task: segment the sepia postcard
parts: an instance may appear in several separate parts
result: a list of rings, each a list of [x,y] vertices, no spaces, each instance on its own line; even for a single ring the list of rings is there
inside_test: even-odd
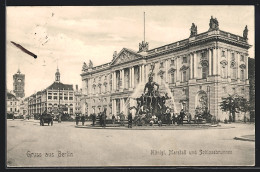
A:
[[[137,167],[158,166],[162,167],[191,166],[255,166],[255,25],[254,6],[223,6],[10,6],[6,7],[6,164],[7,168],[16,167]]]

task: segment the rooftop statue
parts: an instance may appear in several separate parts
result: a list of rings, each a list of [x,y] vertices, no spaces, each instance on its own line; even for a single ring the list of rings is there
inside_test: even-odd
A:
[[[142,43],[139,43],[139,50],[140,52],[145,51],[143,52],[148,51],[149,45],[149,43],[147,42],[142,41]]]
[[[83,73],[84,71],[88,70],[88,67],[86,63],[84,61],[82,68]]]
[[[212,15],[210,21],[209,26],[210,26],[209,30],[218,30],[219,28],[219,24],[217,18],[214,19]]]
[[[197,27],[193,22],[192,25],[190,29],[191,33],[190,31],[190,37],[192,37],[196,35],[197,35]]]
[[[93,63],[90,59],[89,62],[89,68],[93,68]]]
[[[244,31],[243,32],[243,37],[246,39],[248,39],[248,29],[246,24]]]

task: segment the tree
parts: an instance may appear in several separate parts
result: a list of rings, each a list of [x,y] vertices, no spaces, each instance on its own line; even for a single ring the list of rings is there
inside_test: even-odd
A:
[[[249,86],[249,93],[250,99],[249,99],[251,107],[250,116],[250,121],[254,121],[255,115],[255,59],[253,58],[248,58],[248,70]]]
[[[228,97],[224,98],[222,98],[222,103],[221,101],[220,106],[223,112],[224,111],[229,111],[230,118],[232,119],[232,122],[235,122],[235,113],[242,112],[246,113],[252,109],[252,107],[250,103],[247,99],[237,95],[229,95]]]
[[[239,102],[238,97],[237,97],[233,95],[229,95],[228,97],[224,98],[222,98],[222,103],[221,101],[220,106],[221,110],[227,112],[228,110],[229,114],[229,117],[232,121],[233,123],[235,120],[235,113],[238,113],[239,106]]]

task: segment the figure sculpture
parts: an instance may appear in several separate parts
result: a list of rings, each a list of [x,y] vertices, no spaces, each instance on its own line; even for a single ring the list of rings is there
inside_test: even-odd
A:
[[[243,32],[243,37],[246,39],[248,39],[248,29],[246,24],[244,31]]]
[[[87,64],[84,62],[82,67],[82,71],[85,72],[88,68]]]
[[[156,91],[160,90],[159,89],[159,84],[157,84],[157,83],[153,81],[153,77],[151,75],[149,78],[149,81],[145,84],[144,93],[146,92],[146,89],[148,89],[148,91],[146,95],[150,96],[154,96],[155,95],[155,91],[154,86],[156,85],[157,86],[157,90]]]
[[[209,26],[210,26],[209,30],[218,30],[219,28],[219,24],[217,18],[214,19],[212,15],[210,21]]]
[[[190,31],[190,37],[192,37],[196,35],[197,35],[197,25],[196,27],[194,23],[192,23],[192,25],[190,29],[191,33]]]
[[[89,68],[93,68],[93,64],[91,60],[89,60]]]

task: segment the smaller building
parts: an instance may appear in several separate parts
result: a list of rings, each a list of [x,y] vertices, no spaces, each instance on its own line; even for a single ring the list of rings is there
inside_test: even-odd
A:
[[[19,114],[19,100],[16,96],[9,92],[7,92],[7,98],[6,96],[7,100],[7,111],[6,109],[7,114],[12,114],[16,116],[20,115]]]

